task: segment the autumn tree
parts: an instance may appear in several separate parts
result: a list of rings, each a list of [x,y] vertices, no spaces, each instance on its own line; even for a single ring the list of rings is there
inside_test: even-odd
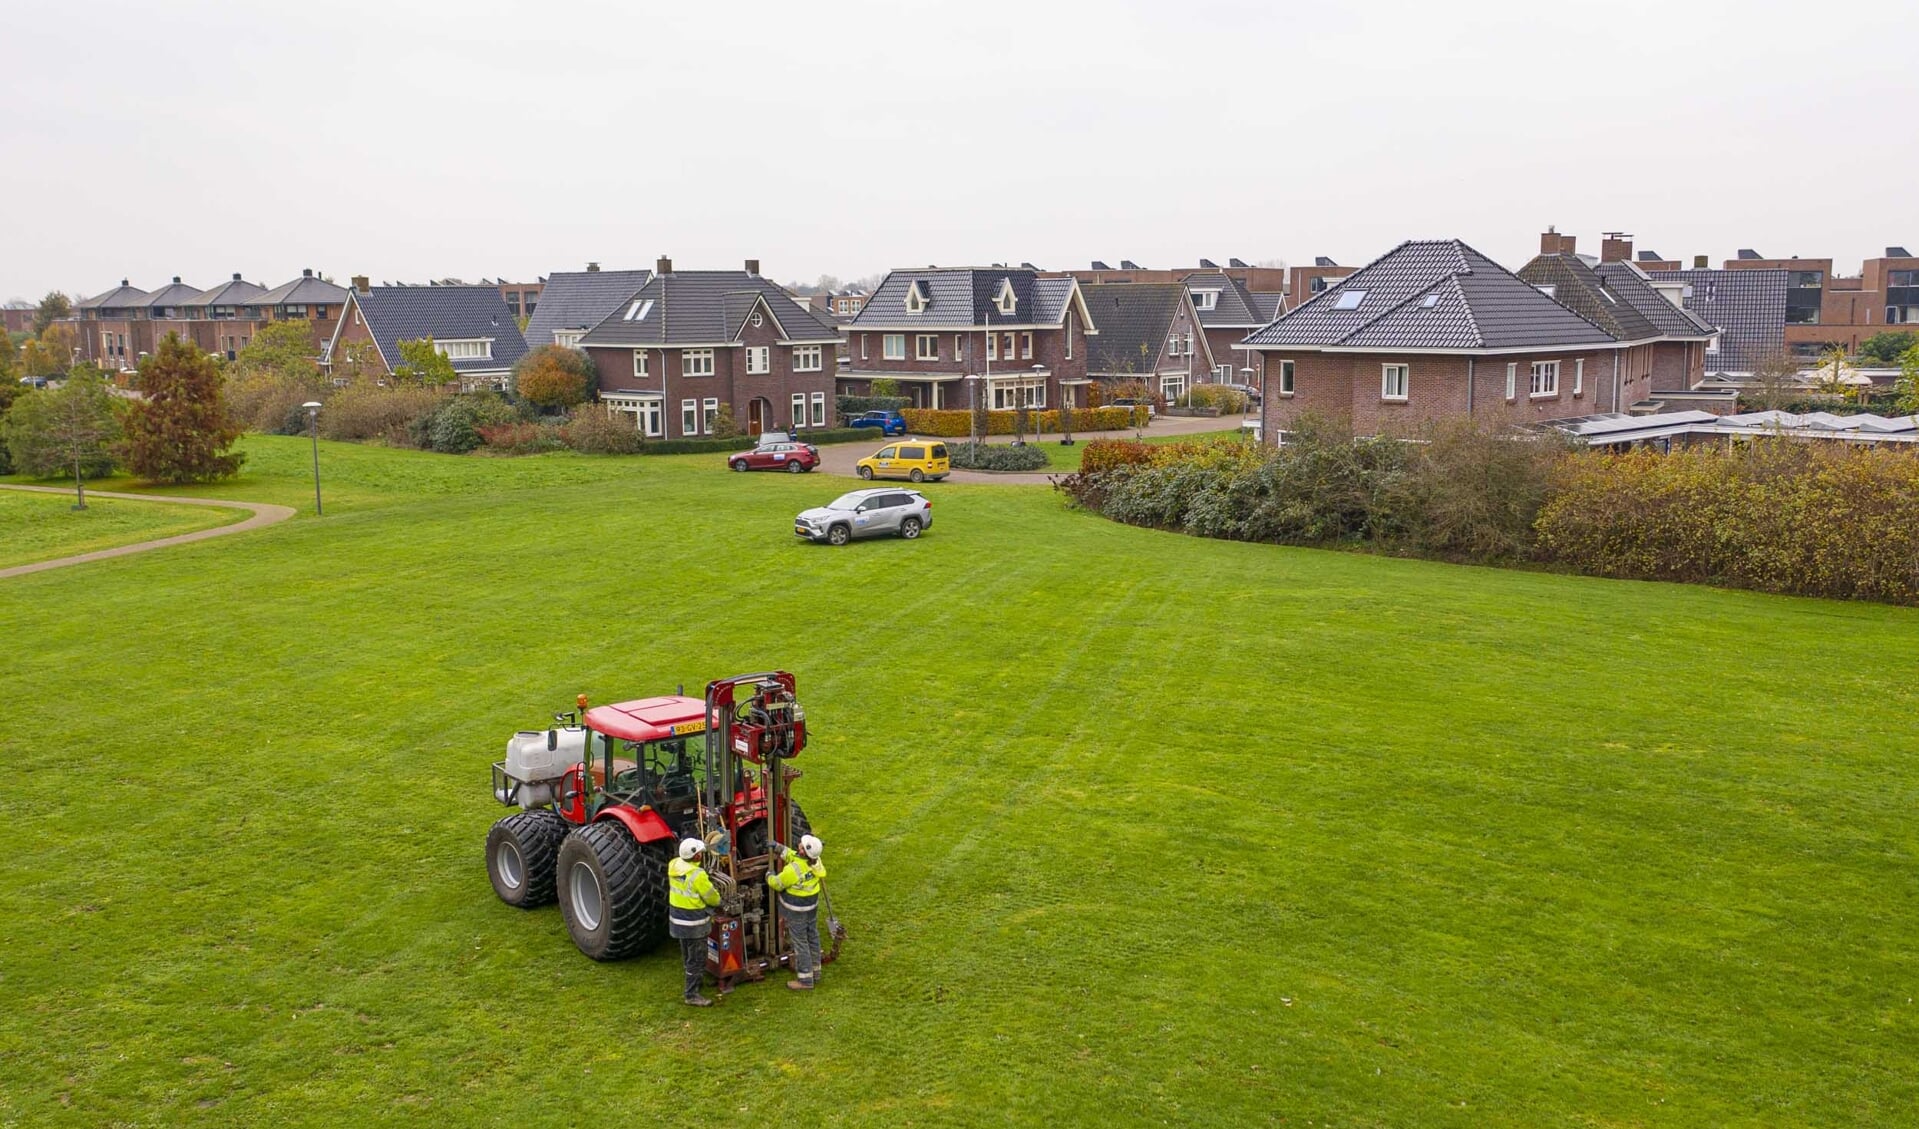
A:
[[[11,335],[0,331],[0,385],[15,385],[21,373],[19,351],[15,344]],[[0,402],[0,412],[4,411],[5,404]],[[0,395],[5,395],[5,391],[0,391]]]
[[[211,481],[236,474],[245,456],[230,450],[244,430],[227,412],[222,396],[220,367],[202,351],[170,331],[140,369],[139,384],[143,399],[132,407],[127,423],[127,462],[132,473],[151,481],[174,483]]]
[[[19,364],[24,376],[50,377],[62,375],[71,367],[76,338],[74,330],[67,325],[53,325],[25,344],[21,351]]]
[[[1919,341],[1915,341],[1899,358],[1901,374],[1897,382],[1897,410],[1903,414],[1919,415]]]
[[[1758,357],[1753,366],[1753,389],[1742,397],[1749,400],[1762,410],[1778,410],[1806,396],[1808,390],[1799,376],[1802,366],[1789,350],[1782,346],[1768,350]]]
[[[109,474],[115,465],[114,448],[121,436],[124,404],[94,370],[78,370],[60,388],[27,394],[15,402],[0,425],[0,441],[4,441],[15,469],[42,478],[73,472],[77,493],[76,509],[85,509],[83,478]]]
[[[72,307],[69,297],[60,291],[54,290],[47,293],[38,305],[32,322],[33,332],[36,337],[44,336],[48,329],[55,322],[70,316]]]
[[[513,371],[514,390],[520,399],[543,408],[568,408],[591,399],[597,383],[597,371],[591,359],[579,350],[559,345],[545,345],[530,351],[515,364]]]
[[[428,387],[436,387],[458,381],[458,374],[450,360],[436,348],[433,338],[429,336],[421,339],[397,342],[402,361],[392,372],[396,379],[413,382]]]
[[[324,382],[315,354],[308,324],[303,318],[271,322],[262,326],[255,332],[246,347],[237,353],[231,374],[238,379],[272,377],[297,383],[317,390]]]

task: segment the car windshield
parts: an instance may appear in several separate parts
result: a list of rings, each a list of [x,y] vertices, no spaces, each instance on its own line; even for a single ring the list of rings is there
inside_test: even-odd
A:
[[[856,509],[866,496],[856,492],[843,495],[827,505],[825,508],[835,510],[845,510],[850,511]]]

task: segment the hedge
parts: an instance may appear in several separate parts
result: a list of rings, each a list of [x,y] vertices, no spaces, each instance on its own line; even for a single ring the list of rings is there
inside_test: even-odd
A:
[[[956,468],[995,471],[1030,472],[1046,468],[1049,464],[1046,454],[1034,445],[984,444],[976,446],[968,443],[951,445],[951,465]]]
[[[842,421],[869,411],[889,411],[906,409],[910,404],[910,399],[902,396],[868,396],[840,395],[836,398],[836,412]]]
[[[972,412],[962,410],[905,409],[904,414],[910,432],[921,435],[954,438],[971,436]],[[1109,431],[1145,426],[1145,408],[1108,407],[1096,409],[1077,408],[1071,412],[1075,432]],[[986,413],[987,435],[1014,435],[1014,411],[990,411]],[[1031,427],[1039,432],[1056,432],[1058,428],[1058,411],[1029,412]]]
[[[670,439],[647,439],[641,444],[640,453],[661,455],[674,454],[694,454],[748,450],[756,447],[757,439],[751,435],[728,438]]]

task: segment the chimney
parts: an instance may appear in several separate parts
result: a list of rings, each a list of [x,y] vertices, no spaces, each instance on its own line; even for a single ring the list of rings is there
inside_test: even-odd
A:
[[[658,275],[670,275],[673,270],[672,262],[669,257],[662,255],[656,260],[656,269],[655,273]]]
[[[1694,256],[1693,263],[1693,269],[1709,269],[1709,265],[1708,256],[1702,254]]]
[[[757,277],[760,273],[760,261],[756,259],[746,259],[744,262],[744,268],[746,273],[751,276]]]
[[[313,272],[311,268],[303,268],[303,278],[309,278],[313,277]]]
[[[1632,235],[1625,233],[1609,232],[1603,234],[1600,259],[1604,263],[1629,261],[1632,256]]]
[[[359,293],[364,294],[368,292],[370,288],[370,282],[368,276],[357,275],[352,277],[351,281],[353,289]]]
[[[172,283],[177,285],[181,283],[181,276],[172,276]]]
[[[122,287],[128,287],[130,284],[129,279],[123,277],[121,284]]]
[[[241,273],[235,271],[232,275],[232,281],[239,282],[237,281],[242,281]]]
[[[586,268],[587,273],[596,273],[600,271],[600,264],[596,261],[588,261]]]
[[[1574,255],[1576,251],[1576,237],[1557,233],[1555,227],[1551,226],[1540,236],[1540,255]]]

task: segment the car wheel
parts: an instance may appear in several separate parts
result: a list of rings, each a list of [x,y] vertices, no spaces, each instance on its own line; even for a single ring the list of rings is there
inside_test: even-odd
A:
[[[925,477],[921,469],[915,468],[910,473],[909,477],[912,482],[916,483],[920,483],[924,481]]]
[[[873,477],[873,471],[871,467],[862,466],[858,468],[858,477],[864,480],[871,480]]]
[[[792,461],[787,464],[787,469],[789,473],[803,473],[806,469],[799,461]]]
[[[745,472],[748,468],[744,460],[735,460],[729,464],[731,469],[737,472]]]
[[[828,530],[827,539],[830,544],[836,546],[845,546],[850,539],[850,531],[848,527],[837,523]]]
[[[916,517],[906,517],[901,524],[900,531],[902,538],[910,540],[915,539],[920,535],[922,528],[921,520]]]

